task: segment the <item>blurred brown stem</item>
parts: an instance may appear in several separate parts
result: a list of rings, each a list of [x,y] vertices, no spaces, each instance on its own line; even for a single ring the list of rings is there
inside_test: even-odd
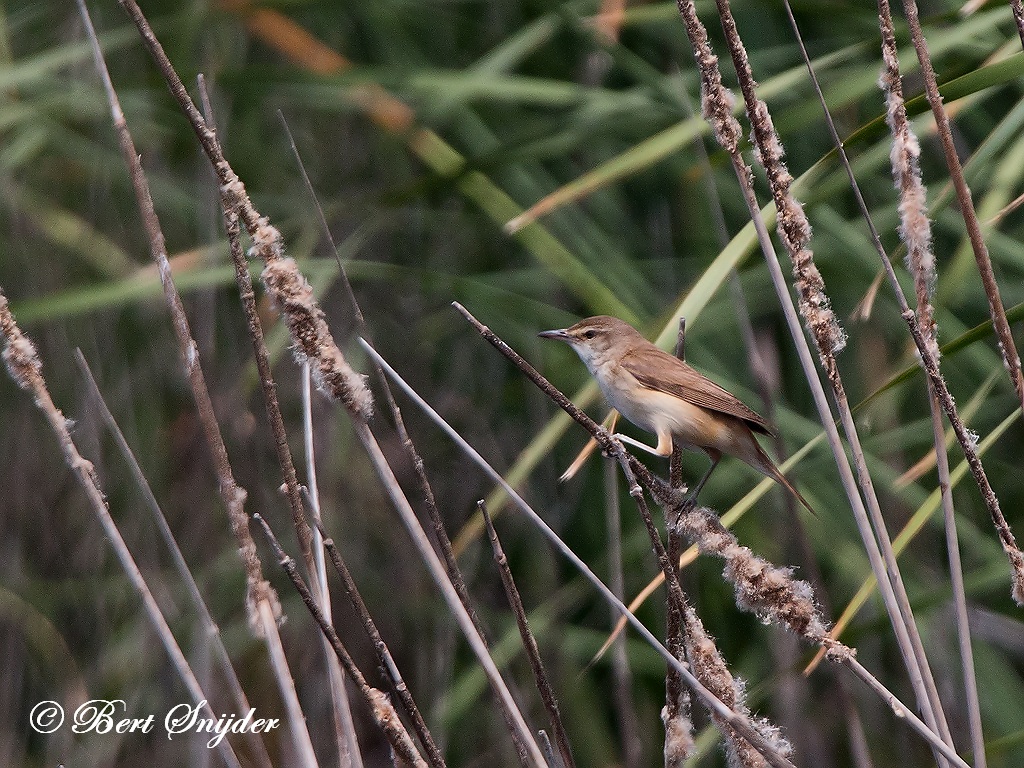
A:
[[[407,714],[413,722],[413,726],[426,752],[432,768],[444,768],[445,764],[443,757],[430,732],[407,686],[387,645],[380,634],[372,617],[345,562],[342,558],[332,539],[322,529],[323,545],[342,582],[343,587],[360,619],[377,657],[378,663],[388,678]]]
[[[339,661],[366,701],[370,712],[397,754],[415,768],[429,768],[427,764],[419,754],[400,719],[385,695],[377,689],[370,686],[337,634],[334,628],[324,615],[317,600],[303,580],[293,559],[285,553],[270,527],[259,514],[254,514],[253,519],[261,526],[282,568],[292,582],[302,601],[319,626],[323,635],[327,638]]]
[[[537,687],[548,715],[562,762],[563,768],[571,768],[575,766],[569,741],[562,722],[554,690],[550,683],[533,633],[529,626],[527,615],[519,592],[497,533],[485,504],[482,500],[476,503],[484,520],[506,596],[515,616],[522,642],[532,669]]]

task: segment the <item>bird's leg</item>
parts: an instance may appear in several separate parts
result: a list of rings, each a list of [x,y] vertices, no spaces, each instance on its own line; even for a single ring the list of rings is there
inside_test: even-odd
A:
[[[672,439],[670,431],[658,434],[658,443],[656,447],[652,447],[621,433],[614,433],[613,437],[625,443],[641,449],[647,452],[660,457],[665,457],[670,455],[672,450]]]
[[[722,456],[721,452],[715,449],[709,448],[704,448],[711,461],[711,465],[704,475],[693,488],[689,495],[689,502],[695,504],[700,491],[710,476],[717,466]]]

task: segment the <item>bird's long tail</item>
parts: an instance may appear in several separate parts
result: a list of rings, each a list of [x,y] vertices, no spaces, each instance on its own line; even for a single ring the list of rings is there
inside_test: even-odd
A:
[[[773,479],[789,491],[813,516],[818,517],[817,513],[774,463],[770,457],[758,446],[759,459],[761,460],[761,466],[757,468],[767,476]]]

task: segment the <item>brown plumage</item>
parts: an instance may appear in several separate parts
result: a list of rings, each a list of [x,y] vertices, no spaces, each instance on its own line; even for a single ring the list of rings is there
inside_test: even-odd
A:
[[[595,377],[607,401],[632,423],[657,435],[659,443],[654,448],[621,434],[616,435],[620,440],[660,456],[669,456],[674,441],[682,447],[703,450],[712,461],[708,471],[694,487],[692,494],[694,500],[724,454],[736,457],[782,485],[814,515],[814,510],[781,472],[757,442],[754,433],[772,434],[765,420],[732,394],[679,359],[655,346],[628,324],[614,317],[598,316],[584,319],[570,328],[540,333],[542,337],[564,341],[571,346]]]

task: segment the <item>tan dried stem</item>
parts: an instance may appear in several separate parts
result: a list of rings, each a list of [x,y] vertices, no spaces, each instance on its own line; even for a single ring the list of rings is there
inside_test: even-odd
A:
[[[746,705],[743,684],[731,675],[712,638],[705,632],[696,614],[689,605],[682,590],[674,563],[679,561],[670,559],[652,519],[641,488],[633,474],[629,455],[620,446],[611,453],[619,462],[652,542],[652,547],[664,575],[667,589],[667,609],[670,616],[675,613],[681,624],[682,642],[697,679],[734,713],[739,713],[761,737],[763,743],[753,745],[732,728],[729,721],[719,716],[714,709],[707,710],[725,739],[731,763],[746,768],[760,768],[789,760],[793,748],[781,737],[779,728],[767,720],[752,717]],[[678,489],[667,492],[659,485],[650,488],[653,496],[668,512],[668,519],[679,521],[685,516],[686,502],[681,510],[677,501]]]
[[[680,528],[689,540],[697,545],[701,551],[721,557],[726,563],[724,577],[735,586],[737,604],[760,618],[786,627],[809,642],[827,648],[830,655],[837,658],[854,654],[851,649],[829,637],[827,624],[816,607],[810,583],[793,578],[793,569],[778,567],[754,554],[748,547],[740,545],[734,534],[723,526],[717,515],[710,509],[697,507],[682,511],[678,518]]]
[[[903,0],[903,6],[915,51],[920,65],[925,87],[925,93],[934,117],[943,152],[957,198],[959,211],[962,215],[988,302],[999,349],[1021,404],[1024,408],[1024,372],[1008,320],[974,205],[953,140],[949,117],[944,107],[937,80],[919,18],[915,0]]]
[[[783,151],[765,103],[757,97],[756,86],[749,60],[731,12],[729,0],[716,0],[723,29],[743,96],[758,159],[765,168],[769,184],[779,215],[779,234],[792,259],[796,288],[801,297],[799,311],[816,343],[819,359],[832,389],[857,472],[857,479],[865,504],[861,505],[860,493],[847,491],[854,504],[863,539],[870,552],[881,552],[872,556],[872,564],[882,579],[882,559],[890,583],[885,586],[886,606],[928,727],[943,738],[947,747],[953,747],[930,667],[916,623],[866,461],[836,358],[845,341],[828,307],[823,282],[816,268],[809,247],[810,229],[801,207],[790,192],[792,178],[782,161]],[[790,302],[788,291],[780,283],[776,286],[781,301]],[[752,216],[759,216],[757,202],[750,206]],[[837,458],[846,463],[846,456],[834,448]],[[794,338],[800,344],[803,340],[794,332]],[[811,385],[819,386],[816,375]],[[746,188],[748,200],[753,190]]]
[[[200,363],[197,346],[193,338],[180,296],[173,281],[164,238],[145,174],[103,58],[97,37],[83,0],[79,0],[80,11],[88,29],[98,72],[102,78],[119,144],[129,172],[153,259],[156,263],[175,333],[200,422],[211,454],[218,479],[219,491],[228,513],[230,526],[238,544],[247,580],[246,609],[252,631],[266,642],[274,675],[286,707],[299,763],[308,766],[315,765],[316,760],[305,719],[301,714],[293,679],[281,647],[277,623],[281,619],[282,611],[276,593],[262,575],[262,568],[248,525],[244,504],[247,493],[236,483]]]
[[[757,143],[755,149],[769,173],[778,216],[777,223],[778,232],[791,255],[796,286],[800,296],[801,310],[819,348],[838,354],[845,343],[845,336],[833,312],[811,252],[807,247],[810,239],[810,228],[802,207],[788,191],[794,180],[782,160],[782,147],[775,134],[766,105],[754,97],[755,106],[751,118]],[[699,20],[692,0],[677,0],[678,7],[692,45],[701,80],[702,112],[710,124],[719,143],[730,155],[738,155],[742,131],[732,111],[734,95],[723,86],[717,56],[712,52],[705,27]],[[730,24],[731,15],[723,14],[723,25]],[[744,173],[752,184],[749,167],[744,166]]]
[[[320,389],[327,396],[340,402],[354,415],[365,420],[372,415],[372,397],[362,376],[352,371],[333,338],[309,286],[293,261],[285,257],[283,240],[279,231],[260,215],[247,194],[244,185],[225,158],[215,132],[207,123],[191,98],[145,17],[134,0],[118,0],[139,30],[140,35],[183,113],[191,125],[218,178],[226,207],[237,213],[253,242],[253,252],[262,259],[269,270],[262,275],[269,292],[284,314],[298,355],[310,359]]]
[[[681,626],[682,642],[696,679],[730,710],[730,719],[722,718],[714,708],[708,708],[709,714],[723,735],[733,764],[747,768],[756,768],[788,761],[792,752],[791,746],[783,739],[777,738],[778,728],[766,720],[753,718],[745,704],[744,688],[730,673],[712,638],[706,633],[683,593],[674,563],[665,549],[646,502],[643,491],[634,474],[631,464],[635,459],[620,446],[616,443],[610,454],[618,460],[633,498],[650,537],[654,553],[664,576],[667,590],[667,609],[669,616],[675,615]],[[654,498],[667,509],[669,520],[678,520],[684,513],[679,509],[678,489],[665,490],[663,485],[647,484]],[[730,724],[733,713],[738,713],[763,739],[756,746],[736,732]],[[693,655],[690,648],[697,648],[699,652]],[[677,674],[679,668],[669,667]]]
[[[794,281],[800,300],[800,311],[822,356],[834,356],[844,349],[846,338],[831,307],[822,278],[810,249],[811,228],[801,204],[791,192],[793,178],[783,160],[784,150],[775,130],[767,104],[756,96],[754,81],[744,47],[732,44],[740,39],[727,0],[717,0],[720,17],[742,90],[752,128],[755,155],[767,174],[770,188],[777,211],[777,229],[779,236],[791,259]]]
[[[644,743],[640,735],[640,726],[633,695],[633,675],[626,647],[625,634],[619,634],[612,643],[611,668],[613,687],[612,703],[619,726],[623,768],[639,768],[643,763]],[[607,558],[609,567],[608,582],[610,590],[618,600],[622,601],[625,594],[621,521],[621,507],[618,474],[615,464],[608,458],[602,461],[602,467],[607,545]],[[678,686],[683,695],[679,698],[689,702],[680,679]],[[619,617],[613,609],[611,616],[613,623]],[[666,717],[664,710],[661,718]]]
[[[243,310],[264,396],[265,409],[274,436],[275,448],[284,479],[284,484],[306,572],[311,577],[316,572],[312,548],[312,535],[306,520],[295,468],[277,395],[277,388],[272,373],[270,360],[256,304],[256,299],[247,261],[241,246],[239,220],[236,212],[224,206],[223,211],[226,232]]]
[[[668,667],[665,684],[666,701],[661,713],[665,732],[664,755],[665,768],[681,768],[697,747],[694,739],[689,695],[681,677],[674,668]],[[683,611],[672,602],[666,601],[666,647],[681,661],[686,659],[686,624]],[[683,540],[677,523],[670,513],[667,517],[667,555],[677,573],[683,547]],[[673,488],[682,490],[684,486],[682,470],[682,449],[674,443],[669,465],[669,483]],[[680,318],[674,354],[681,360],[685,360],[685,347],[686,325],[685,318]],[[616,643],[621,645],[623,638],[617,638]]]
[[[366,422],[354,421],[355,431],[404,526],[460,628],[482,667],[496,696],[503,700],[503,709],[512,718],[512,725],[517,735],[515,747],[526,751],[518,755],[523,766],[546,767],[546,761],[534,737],[494,661],[484,640],[458,595],[439,556],[435,552],[407,497],[398,482],[393,470]],[[364,341],[363,346],[381,365],[385,362]]]
[[[260,637],[263,633],[263,621],[259,618],[256,606],[264,600],[269,602],[274,615],[280,617],[281,610],[276,595],[264,578],[254,543],[249,530],[244,505],[247,494],[236,482],[199,360],[198,348],[193,338],[180,296],[174,283],[167,255],[165,240],[141,163],[84,4],[80,1],[80,8],[90,30],[97,70],[102,78],[119,144],[129,172],[153,260],[156,264],[184,366],[203,431],[212,456],[220,494],[227,510],[232,531],[237,541],[247,580],[247,606],[251,628]]]
[[[894,181],[899,194],[900,236],[907,248],[907,265],[914,279],[917,308],[917,322],[927,348],[927,356],[937,362],[940,356],[932,297],[936,280],[935,258],[931,246],[931,230],[927,212],[927,200],[919,163],[920,145],[908,119],[902,88],[898,52],[888,0],[878,0],[882,48],[883,68],[879,83],[885,96],[887,121],[894,139],[890,155]],[[928,390],[937,468],[940,487],[958,637],[966,697],[968,721],[976,768],[985,768],[987,764],[981,715],[959,545],[939,397],[934,383],[928,379]]]
[[[934,359],[939,360],[940,354],[937,339],[937,331],[931,299],[936,281],[935,257],[931,247],[932,236],[927,211],[927,197],[921,174],[919,161],[921,150],[918,139],[909,121],[903,95],[898,51],[887,0],[879,0],[883,67],[879,82],[886,101],[886,120],[893,137],[890,159],[894,181],[900,194],[899,210],[900,218],[899,235],[907,247],[906,263],[914,279],[918,310],[918,324]]]
[[[369,684],[319,606],[318,601],[300,575],[294,560],[285,553],[275,535],[265,520],[258,514],[253,517],[261,526],[282,568],[292,582],[298,594],[328,640],[339,661],[365,700],[372,717],[383,732],[398,756],[415,768],[429,768],[428,764],[419,754],[411,737],[385,694]]]
[[[695,56],[701,83],[701,98],[702,114],[709,123],[719,144],[730,154],[738,152],[742,136],[741,126],[733,114],[734,96],[723,84],[717,56],[713,53],[705,26],[700,21],[697,15],[695,6],[691,0],[677,0],[677,5]]]
[[[173,562],[175,569],[185,588],[200,626],[207,636],[215,663],[225,680],[237,712],[248,712],[251,706],[231,661],[219,627],[212,616],[201,591],[186,561],[179,545],[136,457],[109,407],[81,350],[76,350],[76,361],[87,384],[91,398],[117,445],[143,497]],[[251,757],[260,768],[272,768],[272,763],[265,744],[258,734],[248,732],[245,736],[251,752]]]
[[[332,539],[321,530],[323,537],[323,546],[342,581],[343,587],[358,615],[371,644],[379,666],[390,682],[401,704],[412,722],[432,768],[445,768],[445,761],[429,730],[387,645],[380,633],[345,562]]]
[[[724,703],[734,710],[743,714],[775,753],[788,760],[793,756],[792,746],[782,735],[779,728],[765,719],[754,717],[746,704],[746,693],[743,681],[732,676],[712,636],[708,634],[699,617],[690,605],[686,604],[681,612],[684,628],[686,657],[698,679]],[[769,764],[761,753],[712,712],[711,717],[725,737],[729,764],[752,768],[761,768]]]
[[[959,160],[953,147],[948,116],[944,110],[914,2],[905,2],[904,7],[925,81],[926,93],[935,118],[947,163],[990,306],[990,311],[1000,350],[1019,396],[1024,404],[1024,378],[994,277],[975,211]],[[976,436],[969,432],[957,414],[953,400],[940,373],[938,360],[927,355],[924,340],[915,336],[925,369],[934,386],[964,453],[1011,566],[1012,596],[1018,605],[1024,606],[1024,557],[1006,520],[977,453]],[[905,307],[902,314],[915,335],[914,313]]]
[[[663,754],[665,768],[682,768],[696,750],[696,742],[694,738],[693,725],[689,712],[690,698],[684,695],[679,695],[663,707],[661,715],[665,731]],[[685,694],[685,688],[680,687],[680,694]]]
[[[277,389],[259,315],[252,281],[241,243],[240,223],[236,213],[225,207],[223,211],[226,232],[241,303],[259,375],[267,416],[273,433],[278,462],[282,472],[293,523],[307,575],[312,579],[320,574],[312,548],[312,538],[306,518],[297,476],[277,395]],[[322,637],[331,685],[330,689],[334,714],[335,733],[340,765],[352,768],[361,768],[362,763],[340,666],[327,639]],[[319,599],[326,616],[330,619],[330,601],[325,579],[314,593]]]
[[[42,362],[33,343],[20,329],[9,307],[7,297],[0,287],[0,337],[6,342],[0,354],[11,377],[19,387],[32,395],[35,404],[45,417],[58,442],[65,461],[86,493],[89,503],[132,586],[139,596],[147,616],[191,698],[203,711],[205,717],[216,718],[208,699],[175,638],[160,608],[110,513],[107,501],[92,463],[81,455],[71,435],[68,421],[53,401],[42,373]],[[240,768],[240,764],[227,738],[219,742],[218,750],[225,762],[233,768]]]
[[[561,761],[562,768],[576,768],[567,734],[565,731],[554,690],[547,675],[535,636],[530,628],[526,611],[498,535],[484,501],[480,500],[476,504],[483,517],[495,560],[508,602],[513,611],[520,634],[522,643],[534,674],[535,682],[548,715]]]
[[[926,738],[940,753],[956,754],[936,737],[940,730],[941,711],[927,663],[872,482],[834,354],[844,340],[823,294],[815,296],[820,278],[816,270],[801,277],[800,263],[811,255],[805,244],[810,232],[798,202],[788,201],[790,176],[783,168],[767,169],[772,192],[786,225],[780,227],[780,235],[790,249],[801,299],[800,309],[818,347],[819,359],[826,372],[855,461],[856,477],[836,428],[828,401],[817,374],[773,245],[760,216],[760,209],[753,188],[751,171],[737,150],[729,153],[762,248],[771,277],[830,444],[839,473],[874,573],[878,576],[882,595],[916,694],[929,726]],[[781,163],[781,148],[763,103],[758,99],[749,62],[726,0],[718,0],[719,13],[751,123],[759,158],[765,162]],[[693,34],[701,25],[691,2],[679,1],[680,9],[700,67],[710,56],[699,48],[706,43],[706,35]]]
[[[367,421],[373,414],[373,398],[365,382],[366,376],[354,372],[335,343],[311,285],[304,277],[293,259],[285,257],[269,259],[261,275],[270,296],[283,315],[300,358],[310,360],[318,388],[332,399],[339,401],[353,416]],[[259,254],[261,247],[258,243],[255,248]]]

